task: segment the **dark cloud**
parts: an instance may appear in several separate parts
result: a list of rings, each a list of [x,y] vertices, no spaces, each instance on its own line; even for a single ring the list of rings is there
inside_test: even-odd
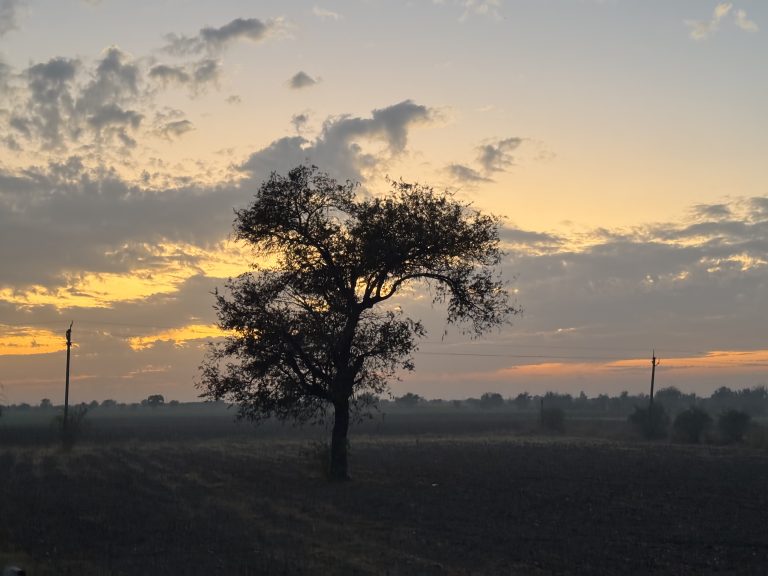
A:
[[[291,89],[301,89],[310,87],[316,84],[319,81],[311,77],[303,71],[298,71],[288,82],[288,84]]]
[[[731,209],[725,204],[718,204],[704,205],[700,204],[693,207],[694,214],[702,218],[721,219],[725,219],[731,216]]]
[[[117,126],[120,127],[131,127],[135,129],[139,126],[142,120],[143,116],[137,112],[132,110],[124,110],[115,104],[110,104],[101,107],[96,110],[88,117],[87,121],[92,127],[98,131],[104,130],[105,128]]]
[[[77,59],[57,58],[28,67],[23,76],[26,80],[26,89],[14,100],[8,124],[15,137],[24,139],[34,148],[38,146],[43,150],[57,150],[65,152],[69,145],[83,146],[89,144],[89,137],[100,145],[113,143],[123,147],[134,147],[135,140],[132,134],[141,126],[143,114],[134,107],[140,105],[142,99],[141,70],[128,55],[115,47],[110,47],[91,69],[83,70],[83,66]],[[85,81],[79,82],[80,76],[86,76]]]
[[[478,161],[486,173],[504,171],[509,166],[513,164],[512,152],[518,148],[522,142],[521,138],[512,137],[484,144],[479,147]]]
[[[79,63],[75,60],[56,58],[44,63],[34,65],[27,69],[26,74],[28,80],[29,98],[26,104],[26,115],[15,115],[15,126],[22,129],[22,134],[36,134],[41,140],[44,148],[57,148],[62,146],[64,138],[71,135],[72,130],[68,121],[74,115],[75,102],[72,92],[75,77]]]
[[[167,257],[152,253],[152,246],[162,241],[190,243],[204,247],[225,237],[231,228],[232,207],[244,205],[250,193],[234,185],[210,188],[190,187],[154,192],[128,184],[109,171],[95,173],[85,168],[81,159],[74,157],[63,163],[53,163],[44,168],[29,169],[20,174],[3,173],[0,179],[0,266],[3,270],[2,284],[7,287],[37,284],[48,287],[61,286],[63,272],[128,272],[137,265],[161,264]]]
[[[294,127],[298,135],[300,135],[307,125],[309,121],[309,115],[306,113],[294,114],[291,119],[291,123]]]
[[[192,80],[192,76],[187,71],[184,66],[174,66],[162,64],[159,64],[154,66],[150,69],[148,74],[151,79],[154,79],[159,81],[165,85],[172,84],[183,85],[188,83]]]
[[[18,13],[19,9],[22,4],[21,0],[0,0],[0,37],[17,28]]]
[[[169,44],[164,48],[168,53],[179,56],[183,55],[198,54],[205,52],[212,53],[220,52],[233,42],[239,40],[248,40],[254,42],[261,42],[281,30],[283,25],[281,20],[269,20],[265,22],[255,18],[244,19],[238,18],[219,28],[209,27],[202,28],[197,35],[191,37],[183,35],[170,34],[166,36]]]
[[[233,207],[245,206],[259,183],[273,171],[284,172],[300,163],[314,162],[341,178],[362,179],[362,171],[405,151],[408,130],[415,124],[429,120],[431,113],[428,108],[406,101],[387,108],[375,110],[369,118],[343,116],[327,120],[319,137],[312,141],[299,136],[280,139],[254,154],[241,166],[246,179],[213,187],[188,185],[164,190],[151,190],[123,181],[112,169],[90,169],[83,158],[77,156],[18,172],[0,171],[0,267],[3,271],[2,287],[36,285],[51,288],[64,286],[63,273],[126,273],[137,266],[150,267],[177,260],[184,255],[159,253],[153,248],[162,242],[192,244],[202,249],[227,237],[231,229]],[[152,120],[154,132],[168,138],[178,138],[193,127],[180,110],[162,110]],[[102,130],[118,127],[141,121],[115,107],[98,119]],[[356,141],[361,139],[372,140],[385,148],[383,158],[363,153]]]
[[[105,51],[104,57],[97,64],[91,80],[84,88],[78,100],[78,107],[86,111],[96,109],[105,105],[118,104],[133,100],[139,93],[140,69],[127,54],[114,46]]]
[[[211,59],[205,59],[193,64],[192,75],[195,85],[199,87],[199,86],[210,83],[215,83],[218,79],[220,75],[220,64],[217,60]]]
[[[474,169],[462,164],[454,163],[447,166],[446,170],[452,179],[461,183],[470,184],[474,184],[482,182],[492,182],[492,179],[482,175],[481,173]]]
[[[182,120],[177,120],[168,122],[164,124],[158,129],[158,133],[163,137],[170,140],[179,138],[188,132],[194,130],[194,125],[188,120],[184,119]]]
[[[301,162],[311,162],[323,167],[335,176],[345,179],[364,180],[363,171],[375,169],[388,159],[403,153],[406,147],[408,131],[415,125],[432,121],[435,115],[434,110],[407,100],[385,108],[373,110],[370,118],[346,116],[333,117],[324,122],[320,135],[313,142],[299,136],[280,139],[267,148],[253,155],[242,165],[242,169],[250,173],[268,174],[264,166],[278,165],[283,171]],[[372,141],[385,149],[376,154],[366,152],[362,144]]]
[[[176,65],[158,64],[151,67],[148,73],[149,78],[160,83],[165,87],[172,85],[186,87],[194,94],[200,93],[209,85],[216,85],[221,75],[221,64],[217,59],[205,58],[198,61],[182,65]]]
[[[4,62],[0,55],[0,88],[6,89],[10,78],[12,70],[8,64]]]
[[[750,208],[757,214],[759,218],[768,218],[768,197],[754,197],[749,200]]]
[[[477,147],[478,154],[477,159],[480,169],[478,170],[461,163],[451,163],[444,169],[452,179],[461,184],[471,185],[486,182],[493,182],[493,174],[497,172],[503,172],[515,162],[512,154],[523,142],[523,138],[511,137],[487,142]]]
[[[566,238],[551,238],[519,231],[504,230],[501,237],[514,245],[504,268],[517,275],[515,285],[520,291],[519,297],[525,308],[525,318],[520,322],[527,344],[565,344],[589,339],[590,345],[610,348],[617,342],[640,349],[661,348],[690,350],[737,349],[759,346],[768,316],[768,219],[753,207],[745,209],[742,201],[726,205],[716,204],[697,207],[700,214],[713,214],[713,219],[689,225],[677,224],[655,225],[631,233],[596,234],[593,242],[576,249]],[[724,207],[739,217],[738,221],[721,222]],[[557,329],[574,327],[573,333],[566,337]]]
[[[521,245],[526,249],[531,249],[535,247],[543,246],[558,247],[565,243],[563,238],[552,234],[526,230],[506,226],[501,229],[500,237],[504,241],[511,244]]]
[[[280,138],[265,148],[252,154],[239,168],[249,174],[253,180],[269,175],[273,171],[282,173],[299,164],[311,162],[319,164],[313,157],[314,148],[309,141],[300,136]]]

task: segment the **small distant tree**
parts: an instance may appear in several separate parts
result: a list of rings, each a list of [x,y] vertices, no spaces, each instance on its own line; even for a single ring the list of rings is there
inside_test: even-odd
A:
[[[420,395],[408,392],[400,397],[395,398],[395,402],[397,405],[409,407],[414,407],[423,402],[424,400]]]
[[[239,416],[257,421],[268,416],[309,421],[325,413],[326,407],[333,407],[334,421],[331,442],[331,478],[347,478],[347,447],[351,397],[367,390],[377,395],[387,390],[387,381],[399,371],[414,369],[411,355],[425,330],[421,322],[409,318],[391,301],[404,291],[417,285],[429,290],[435,302],[447,304],[448,323],[460,322],[474,335],[501,325],[518,310],[512,306],[497,267],[501,259],[498,219],[426,186],[393,181],[390,195],[358,197],[355,182],[340,183],[315,167],[299,166],[284,176],[274,173],[261,185],[251,206],[236,212],[234,238],[248,242],[262,260],[253,271],[228,282],[226,295],[215,293],[219,327],[230,334],[222,344],[213,345],[202,367],[201,387],[205,398],[227,399],[239,406]]]
[[[146,401],[146,405],[154,408],[163,405],[165,402],[164,396],[160,394],[149,395]]]
[[[517,395],[513,401],[513,402],[517,409],[522,410],[527,409],[530,405],[532,400],[532,396],[526,392],[522,392]]]
[[[610,402],[610,397],[606,394],[599,394],[593,401],[594,405],[596,409],[603,412],[608,411],[609,406]]]
[[[113,408],[117,406],[117,402],[113,399],[106,399],[101,403],[101,407],[106,408]]]
[[[43,410],[49,410],[53,408],[53,405],[50,399],[46,398],[43,398],[40,403],[39,407]]]
[[[705,411],[697,407],[693,406],[677,414],[673,423],[673,429],[677,437],[685,442],[694,443],[699,443],[704,433],[711,425],[713,421],[711,416]]]
[[[481,408],[488,409],[499,408],[504,405],[504,400],[501,394],[493,392],[495,393],[484,393],[480,398],[479,404]]]
[[[749,428],[751,420],[750,415],[746,412],[732,409],[725,411],[719,415],[717,425],[719,431],[723,442],[730,444],[742,442]]]

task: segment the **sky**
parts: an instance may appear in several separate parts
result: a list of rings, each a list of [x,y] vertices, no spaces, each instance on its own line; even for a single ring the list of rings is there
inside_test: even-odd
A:
[[[391,384],[393,395],[411,391],[426,397],[461,398],[492,392],[640,393],[648,390],[653,350],[661,360],[655,383],[705,395],[720,386],[749,387],[768,383],[768,139],[767,5],[764,1],[652,0],[363,0],[307,2],[163,0],[0,0],[0,403],[63,401],[67,327],[73,322],[71,399],[75,402],[108,399],[136,401],[156,393],[186,402],[197,398],[196,380],[207,342],[218,335],[211,291],[247,269],[255,255],[230,238],[234,208],[245,207],[267,175],[310,161],[339,179],[361,181],[364,193],[383,194],[389,177],[428,184],[503,219],[504,275],[523,313],[510,325],[472,341],[444,323],[445,312],[416,290],[401,302],[410,316],[423,319],[429,331],[414,358],[417,369]]]

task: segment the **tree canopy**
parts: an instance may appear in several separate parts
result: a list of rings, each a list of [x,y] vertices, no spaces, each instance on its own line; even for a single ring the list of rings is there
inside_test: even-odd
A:
[[[239,416],[255,420],[270,416],[307,420],[323,413],[328,405],[334,406],[334,427],[331,450],[331,476],[341,478],[347,475],[346,444],[351,402],[386,390],[388,380],[400,370],[413,370],[412,353],[425,330],[421,322],[407,316],[390,300],[407,287],[420,282],[431,294],[434,302],[447,306],[447,322],[460,324],[474,336],[504,323],[519,310],[510,301],[498,268],[501,257],[497,217],[483,214],[447,193],[438,194],[429,186],[393,181],[388,196],[361,195],[359,185],[349,181],[340,183],[314,166],[298,166],[284,176],[274,173],[260,186],[251,205],[235,212],[234,237],[251,245],[257,258],[252,271],[229,281],[224,292],[215,292],[219,326],[230,334],[221,343],[213,344],[201,368],[203,396],[231,401],[239,405]]]

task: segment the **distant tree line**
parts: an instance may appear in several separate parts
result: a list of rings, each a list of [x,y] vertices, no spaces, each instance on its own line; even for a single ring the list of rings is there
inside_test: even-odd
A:
[[[535,395],[525,392],[507,398],[496,392],[487,392],[478,397],[472,397],[461,400],[427,399],[413,392],[408,392],[399,397],[383,398],[370,394],[363,394],[353,400],[358,407],[382,410],[393,409],[471,409],[512,411],[538,413],[543,408],[556,408],[571,413],[582,413],[586,415],[627,416],[633,413],[636,407],[646,407],[650,402],[647,394],[632,395],[625,391],[616,396],[601,394],[590,397],[582,391],[577,395],[566,393],[548,392],[542,395]],[[718,414],[732,409],[756,417],[768,414],[768,390],[764,384],[756,387],[733,390],[724,386],[717,389],[709,396],[701,396],[694,393],[685,393],[674,387],[660,388],[654,395],[655,403],[662,405],[666,413],[673,416],[694,406],[710,414]],[[162,394],[153,394],[140,402],[124,403],[111,399],[82,403],[90,410],[101,409],[177,406],[183,403],[175,400],[167,402]],[[53,404],[49,398],[43,398],[37,406],[23,403],[4,406],[10,410],[56,410],[62,407]],[[218,405],[222,402],[194,402],[198,404]]]
[[[522,392],[513,397],[505,398],[497,392],[487,392],[478,397],[459,400],[426,399],[412,392],[390,399],[377,399],[375,403],[380,408],[418,408],[425,409],[445,407],[462,408],[475,408],[489,410],[513,410],[523,412],[538,412],[543,408],[556,408],[569,412],[579,412],[589,415],[629,416],[637,406],[648,406],[650,397],[646,394],[631,395],[625,390],[615,397],[605,394],[589,397],[582,391],[577,396],[567,393],[548,392],[542,395],[533,395],[527,392]],[[661,388],[654,395],[655,402],[664,406],[667,413],[674,415],[695,406],[709,413],[716,414],[729,410],[743,411],[753,417],[768,414],[768,390],[764,384],[756,387],[733,390],[725,386],[717,389],[709,396],[701,396],[694,393],[685,393],[674,387]]]
[[[113,399],[106,399],[100,402],[94,400],[90,402],[82,402],[75,405],[81,409],[86,409],[90,411],[98,409],[119,409],[147,407],[154,408],[162,406],[177,406],[181,404],[178,400],[173,400],[166,402],[164,396],[160,394],[153,394],[144,399],[139,402],[133,402],[129,403],[119,402]],[[52,401],[48,398],[43,398],[37,406],[26,403],[12,404],[4,407],[0,404],[0,409],[5,408],[9,410],[20,411],[54,411],[63,409],[63,405],[54,405]],[[200,401],[193,404],[204,404]],[[210,402],[206,402],[205,404],[211,404]]]

